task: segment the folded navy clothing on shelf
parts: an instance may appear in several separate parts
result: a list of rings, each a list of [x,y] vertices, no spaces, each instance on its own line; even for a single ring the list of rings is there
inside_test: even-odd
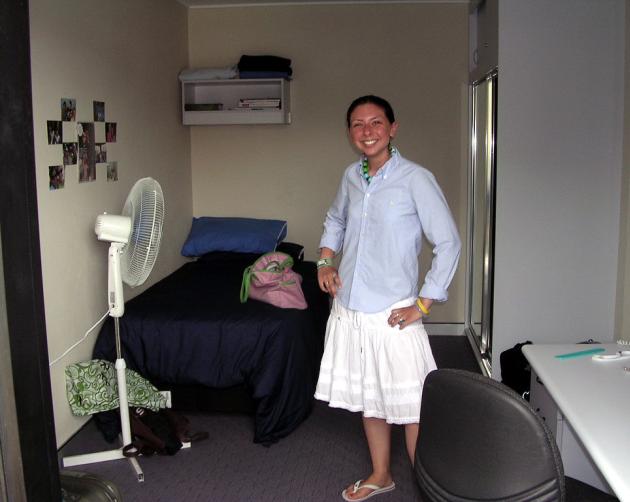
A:
[[[270,71],[287,72],[290,76],[292,73],[291,64],[291,60],[283,57],[266,55],[260,56],[256,56],[242,55],[237,66],[240,72],[247,71]]]
[[[240,71],[238,76],[242,79],[270,78],[282,78],[289,79],[291,75],[289,72],[283,71]]]

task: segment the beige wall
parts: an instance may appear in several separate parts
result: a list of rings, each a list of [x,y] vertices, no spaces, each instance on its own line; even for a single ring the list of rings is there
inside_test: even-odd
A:
[[[94,0],[31,0],[30,6],[35,149],[44,293],[49,353],[51,362],[76,341],[106,312],[107,243],[97,242],[93,229],[96,215],[102,212],[119,213],[132,184],[141,177],[152,176],[161,183],[165,195],[167,212],[161,249],[156,266],[145,287],[175,269],[182,261],[179,250],[189,226],[192,213],[189,141],[189,130],[181,125],[177,74],[187,63],[187,40],[186,9],[175,2],[109,0],[105,2]],[[104,166],[97,165],[97,181],[79,184],[77,165],[66,167],[66,187],[55,192],[48,189],[48,166],[62,163],[61,145],[47,145],[46,120],[60,120],[60,101],[61,97],[76,98],[78,121],[93,121],[92,100],[104,101],[107,121],[117,122],[117,143],[108,145],[108,160],[118,161],[119,182],[106,182]],[[65,394],[64,368],[67,364],[90,359],[96,332],[51,368],[52,391],[58,444],[65,442],[85,420],[71,416]],[[127,298],[139,292],[125,287]]]
[[[625,65],[624,94],[625,98],[624,113],[624,123],[622,183],[620,241],[620,252],[616,312],[615,335],[619,338],[630,341],[630,95],[630,2],[626,1],[625,44]]]
[[[193,190],[193,211],[196,216],[250,216],[289,219],[288,239],[305,245],[307,258],[315,258],[325,213],[335,194],[343,169],[357,158],[347,139],[344,122],[346,108],[355,97],[372,92],[391,100],[401,127],[395,142],[403,155],[422,164],[435,174],[449,201],[463,240],[466,228],[467,37],[468,11],[467,4],[407,4],[375,5],[363,4],[359,7],[350,5],[191,9],[189,13],[189,54],[191,67],[223,67],[235,64],[242,54],[270,54],[291,58],[294,74],[291,85],[293,122],[289,125],[241,126],[196,126],[191,128],[191,147]],[[449,303],[434,309],[431,321],[464,322],[464,262],[463,258],[450,291]]]

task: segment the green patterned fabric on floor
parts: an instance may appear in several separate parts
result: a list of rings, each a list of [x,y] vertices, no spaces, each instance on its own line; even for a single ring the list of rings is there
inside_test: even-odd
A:
[[[83,416],[119,408],[118,388],[116,370],[113,363],[103,360],[95,359],[90,361],[77,363],[67,366],[65,370],[66,378],[66,389],[68,401],[73,414],[79,416]],[[147,380],[134,371],[127,368],[125,372],[127,384],[128,405],[147,408],[155,412],[166,406],[166,397],[162,394]]]

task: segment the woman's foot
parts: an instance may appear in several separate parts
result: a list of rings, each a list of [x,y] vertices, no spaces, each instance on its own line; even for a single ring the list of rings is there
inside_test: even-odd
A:
[[[357,481],[346,488],[342,493],[343,500],[352,501],[359,501],[364,500],[378,494],[392,491],[395,487],[395,485],[390,474],[378,475],[372,472],[372,475],[366,479]]]

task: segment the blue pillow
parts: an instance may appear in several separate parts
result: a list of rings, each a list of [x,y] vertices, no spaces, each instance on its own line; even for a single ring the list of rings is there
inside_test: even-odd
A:
[[[283,220],[260,219],[233,217],[200,217],[193,218],[191,230],[181,251],[183,256],[192,257],[197,257],[212,251],[226,251],[256,253],[263,253],[275,250],[277,244],[287,236],[287,222]]]

